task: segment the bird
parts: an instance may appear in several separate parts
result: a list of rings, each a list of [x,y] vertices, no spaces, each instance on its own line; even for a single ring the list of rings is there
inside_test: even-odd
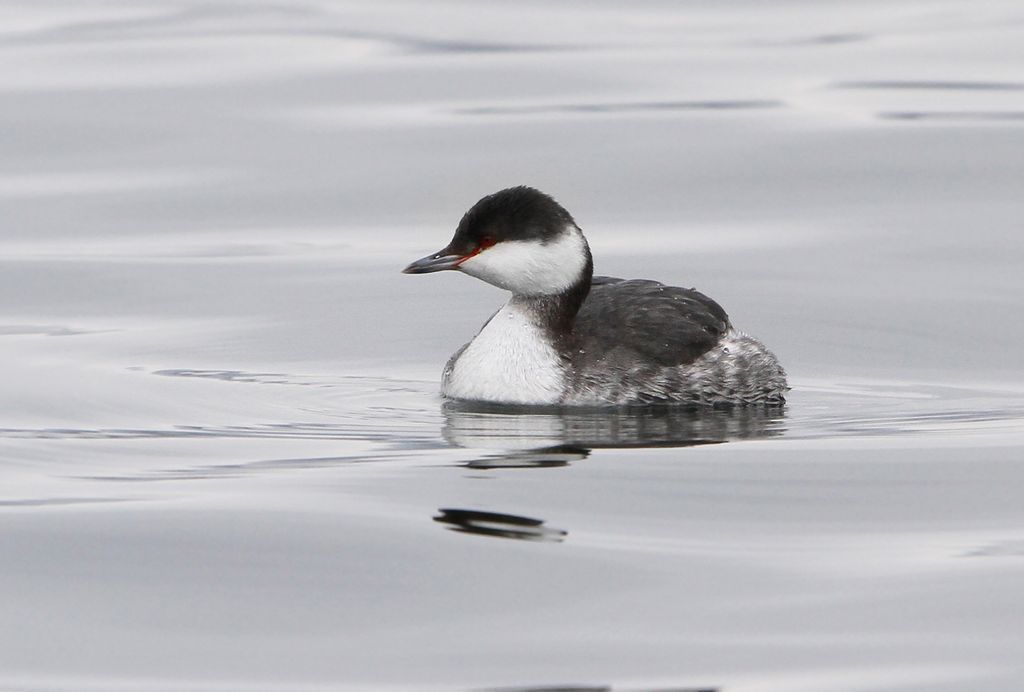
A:
[[[492,404],[569,407],[677,405],[691,407],[782,406],[788,387],[786,374],[775,355],[756,339],[734,328],[722,306],[696,289],[671,286],[652,280],[595,276],[589,244],[571,214],[552,197],[530,186],[515,186],[484,196],[463,215],[448,246],[408,265],[402,272],[413,275],[454,269],[510,292],[512,297],[488,319],[474,338],[455,352],[442,371],[441,392],[447,399]]]

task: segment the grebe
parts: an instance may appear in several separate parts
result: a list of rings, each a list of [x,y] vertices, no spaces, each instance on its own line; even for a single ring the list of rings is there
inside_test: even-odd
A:
[[[586,239],[568,211],[547,194],[521,185],[482,198],[463,217],[450,243],[443,250],[411,263],[403,272],[413,274],[455,269],[511,292],[511,299],[486,322],[474,339],[453,354],[442,375],[442,394],[453,399],[508,404],[586,406],[664,404],[707,406],[784,403],[787,376],[774,355],[757,340],[733,328],[725,311],[715,301],[695,290],[668,286],[655,281],[594,277],[592,258]]]

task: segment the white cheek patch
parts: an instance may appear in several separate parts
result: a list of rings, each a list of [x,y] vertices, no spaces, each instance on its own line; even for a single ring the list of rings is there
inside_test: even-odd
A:
[[[545,295],[559,293],[569,288],[578,281],[585,267],[587,254],[586,242],[578,228],[570,226],[556,239],[545,244],[537,240],[501,242],[462,262],[459,269],[465,273],[519,295]]]

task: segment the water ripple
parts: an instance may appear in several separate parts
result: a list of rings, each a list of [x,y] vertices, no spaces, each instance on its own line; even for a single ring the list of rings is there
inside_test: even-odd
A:
[[[857,81],[836,82],[830,86],[837,89],[894,90],[960,91],[1024,91],[1024,83],[1012,82],[966,81],[905,80],[866,80]]]
[[[1017,122],[1024,121],[1024,111],[884,111],[877,114],[878,118],[884,120],[952,122]]]
[[[759,99],[730,99],[725,100],[662,101],[603,103],[585,103],[483,106],[456,108],[451,111],[454,115],[487,116],[506,115],[516,116],[558,114],[608,114],[653,112],[755,110],[780,108],[785,105],[783,101]]]

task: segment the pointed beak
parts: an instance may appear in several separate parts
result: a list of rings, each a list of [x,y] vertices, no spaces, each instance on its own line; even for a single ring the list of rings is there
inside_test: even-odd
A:
[[[455,254],[451,254],[448,248],[441,249],[441,251],[414,261],[401,271],[407,274],[416,274],[429,273],[447,270],[457,269],[460,263],[466,258],[461,255]]]

